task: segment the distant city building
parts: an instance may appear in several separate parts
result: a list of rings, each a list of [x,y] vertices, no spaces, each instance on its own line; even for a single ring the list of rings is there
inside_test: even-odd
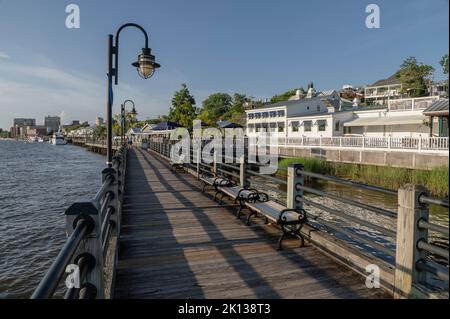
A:
[[[28,126],[26,130],[26,137],[43,137],[47,136],[48,131],[46,126],[37,126],[31,127],[33,126]]]
[[[58,131],[60,127],[61,123],[61,118],[57,116],[46,116],[44,120],[44,126],[48,128],[50,130],[54,132]]]
[[[35,119],[27,118],[15,118],[13,121],[13,125],[11,128],[11,137],[14,138],[25,138],[26,136],[27,127],[32,127],[36,126],[36,121]]]
[[[71,126],[80,125],[80,121],[78,120],[73,120],[71,124],[70,123]]]
[[[100,126],[98,125],[103,125],[104,123],[104,119],[101,117],[97,117],[95,121],[95,125]]]

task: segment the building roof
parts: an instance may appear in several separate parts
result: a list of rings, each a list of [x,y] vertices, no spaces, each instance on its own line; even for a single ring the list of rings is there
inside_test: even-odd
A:
[[[228,128],[242,128],[242,126],[238,124],[231,122],[227,120],[223,120],[225,121],[219,121],[216,123],[218,126],[218,127],[223,129]]]
[[[285,106],[288,107],[294,105],[300,105],[300,104],[313,102],[319,100],[327,99],[329,97],[335,92],[337,91],[334,90],[328,90],[330,91],[325,91],[311,98],[304,98],[297,100],[290,100],[271,104],[265,105],[259,108],[253,109],[247,111],[257,111],[263,109],[279,107]],[[324,95],[327,94],[329,95]]]
[[[421,115],[406,115],[402,116],[382,117],[375,117],[357,118],[351,121],[344,123],[344,127],[372,126],[396,125],[409,124],[422,124],[426,118],[425,116]]]
[[[396,77],[396,74],[393,74],[393,75],[386,79],[379,80],[372,84],[373,85],[368,85],[368,87],[374,87],[381,86],[394,85],[401,84],[400,80]]]
[[[442,114],[447,114],[448,116],[449,110],[449,99],[441,99],[434,102],[427,108],[423,111],[424,116],[425,115]]]
[[[128,132],[128,134],[136,134],[141,133],[141,128],[130,128]]]
[[[153,131],[157,131],[172,130],[176,128],[180,127],[182,126],[178,124],[173,122],[167,121],[166,122],[162,122],[158,124],[152,128]]]

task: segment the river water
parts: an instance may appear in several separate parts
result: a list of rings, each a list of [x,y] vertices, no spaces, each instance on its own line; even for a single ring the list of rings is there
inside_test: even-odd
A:
[[[88,199],[93,196],[101,185],[101,171],[104,167],[105,163],[103,156],[89,152],[82,148],[70,145],[56,146],[46,143],[35,143],[27,144],[22,141],[10,141],[0,140],[0,298],[28,298],[44,275],[64,243],[65,239],[65,224],[64,211],[73,202]]]

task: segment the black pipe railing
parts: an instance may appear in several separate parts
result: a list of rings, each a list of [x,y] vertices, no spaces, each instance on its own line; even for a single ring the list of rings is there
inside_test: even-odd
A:
[[[76,299],[105,298],[104,264],[112,234],[118,235],[123,190],[126,167],[127,150],[126,146],[121,146],[113,159],[113,168],[106,168],[102,173],[102,185],[91,201],[75,203],[66,210],[66,221],[68,238],[48,271],[30,298],[35,299],[47,299],[53,297],[69,264],[78,267],[79,281],[73,287],[69,287],[64,296],[67,299]]]

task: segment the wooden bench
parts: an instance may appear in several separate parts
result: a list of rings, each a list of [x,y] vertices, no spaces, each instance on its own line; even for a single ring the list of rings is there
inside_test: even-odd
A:
[[[185,168],[184,159],[185,157],[183,153],[181,156],[179,156],[180,161],[174,162],[171,157],[169,164],[170,162],[171,169],[173,172],[178,173],[183,173],[185,172]]]
[[[202,192],[203,194],[205,192],[207,187],[213,187],[215,190],[214,200],[217,200],[217,195],[221,192],[221,188],[227,187],[231,187],[236,186],[234,182],[226,178],[222,177],[216,177],[212,175],[208,175],[203,173],[200,177],[200,179],[203,183]]]
[[[304,245],[304,238],[301,233],[302,226],[307,222],[307,215],[305,209],[288,209],[275,201],[271,201],[268,195],[253,188],[244,188],[237,186],[228,187],[224,186],[219,186],[215,189],[222,193],[220,203],[225,195],[239,203],[239,207],[236,214],[238,219],[240,219],[241,212],[244,207],[247,207],[250,211],[246,221],[246,226],[250,225],[251,216],[261,215],[265,217],[267,223],[271,222],[280,226],[283,233],[282,234],[278,241],[278,249],[282,250],[282,240],[288,235],[298,236],[300,238],[302,248]]]

